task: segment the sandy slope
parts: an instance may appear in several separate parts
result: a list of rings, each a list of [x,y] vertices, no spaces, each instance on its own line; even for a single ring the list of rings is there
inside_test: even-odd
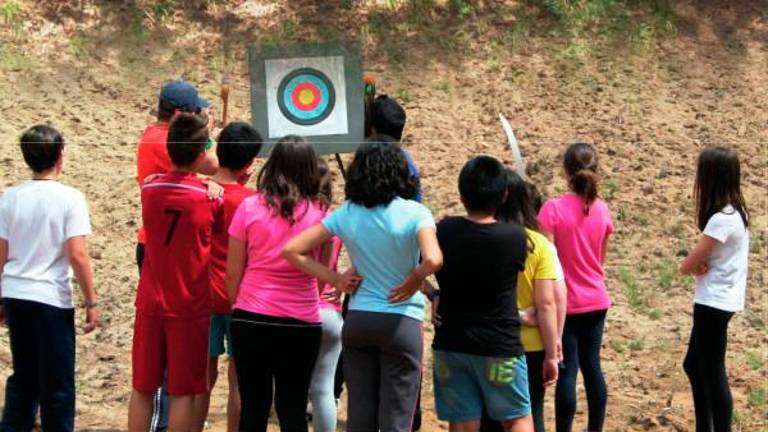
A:
[[[497,114],[505,111],[516,129],[533,179],[550,195],[564,191],[558,160],[566,142],[584,140],[596,143],[604,170],[603,193],[609,200],[618,228],[607,263],[615,306],[609,314],[603,356],[610,394],[607,430],[691,430],[692,410],[687,381],[680,367],[690,327],[692,287],[673,273],[681,251],[696,239],[690,193],[696,154],[703,144],[722,143],[733,145],[742,155],[745,192],[752,211],[753,249],[747,310],[732,321],[728,364],[741,431],[766,430],[766,410],[755,397],[766,381],[766,210],[768,162],[768,89],[764,78],[768,65],[766,8],[753,1],[751,6],[697,8],[679,5],[681,23],[677,34],[646,52],[597,52],[581,66],[563,65],[556,57],[559,41],[534,37],[516,49],[500,49],[484,40],[498,34],[492,11],[484,11],[472,24],[458,28],[474,36],[446,47],[405,29],[401,40],[392,41],[389,34],[374,36],[358,27],[368,9],[322,11],[307,1],[270,5],[248,2],[230,10],[238,21],[233,32],[231,118],[250,118],[245,45],[269,32],[297,39],[335,35],[363,35],[366,69],[378,75],[381,90],[402,99],[409,112],[408,145],[424,174],[425,203],[439,216],[460,212],[455,179],[465,159],[480,152],[510,160]],[[171,17],[164,23],[138,33],[125,9],[87,7],[81,13],[64,6],[58,15],[35,14],[37,6],[24,2],[26,26],[21,35],[4,28],[0,55],[0,187],[11,185],[27,175],[17,147],[18,133],[34,123],[50,121],[64,132],[68,142],[64,181],[85,191],[90,203],[94,232],[91,243],[103,313],[102,327],[92,335],[78,338],[78,430],[124,430],[129,389],[134,290],[137,279],[133,251],[139,212],[134,166],[135,140],[148,122],[159,86],[168,77],[183,76],[200,83],[204,93],[215,100],[222,62],[217,21],[224,11]],[[223,430],[224,395],[220,387],[215,394],[212,430]],[[10,372],[7,332],[0,332],[0,376]],[[426,430],[437,430],[429,381],[425,390]],[[645,311],[628,306],[627,287],[635,285],[648,306]],[[285,18],[299,24],[288,33]]]

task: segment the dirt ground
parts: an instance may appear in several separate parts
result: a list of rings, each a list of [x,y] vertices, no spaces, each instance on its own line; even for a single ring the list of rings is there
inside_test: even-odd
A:
[[[84,431],[125,431],[130,381],[130,353],[137,273],[134,261],[135,236],[140,215],[135,173],[135,143],[151,116],[161,84],[169,78],[184,77],[197,83],[218,110],[219,81],[224,67],[231,73],[230,119],[251,119],[246,47],[255,42],[303,41],[345,37],[360,40],[364,50],[364,69],[378,77],[380,91],[400,99],[408,110],[407,145],[422,170],[425,202],[437,217],[461,212],[456,185],[458,170],[469,157],[483,153],[511,160],[497,113],[506,113],[517,132],[531,177],[549,196],[564,192],[559,159],[566,143],[580,140],[595,143],[600,153],[603,172],[601,192],[611,206],[618,229],[607,259],[610,291],[615,304],[608,316],[602,355],[609,392],[607,430],[693,431],[693,412],[689,386],[681,366],[691,325],[692,283],[676,274],[676,265],[696,239],[691,192],[697,152],[706,144],[729,144],[741,154],[744,192],[751,211],[751,254],[747,309],[732,319],[727,362],[736,410],[735,431],[768,431],[766,403],[767,319],[766,270],[768,159],[768,4],[764,1],[679,1],[675,8],[675,32],[642,46],[583,48],[585,43],[537,29],[540,23],[520,20],[510,12],[528,3],[479,1],[470,16],[460,20],[438,6],[423,23],[412,24],[404,11],[371,1],[289,2],[219,1],[199,10],[147,11],[141,2],[21,1],[20,17],[5,17],[0,37],[0,187],[9,186],[28,176],[16,144],[22,130],[38,122],[50,122],[63,131],[68,143],[63,181],[84,191],[89,200],[94,233],[90,242],[102,312],[102,326],[93,334],[77,338],[77,429]],[[215,391],[209,430],[224,430],[225,390],[222,384]],[[424,432],[447,428],[435,419],[427,358]],[[0,331],[0,377],[11,373],[7,331]],[[585,429],[586,403],[581,398],[575,430]],[[224,62],[222,32],[232,55]],[[554,414],[549,400],[549,422]]]

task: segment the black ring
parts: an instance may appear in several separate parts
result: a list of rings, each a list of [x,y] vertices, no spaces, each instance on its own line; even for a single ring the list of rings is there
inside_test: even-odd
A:
[[[284,116],[291,121],[297,124],[305,126],[313,125],[321,122],[327,118],[333,110],[335,103],[335,89],[330,80],[324,73],[314,68],[304,67],[293,71],[286,75],[281,82],[278,88],[277,97],[278,106]],[[325,109],[320,115],[310,119],[304,119],[298,118],[288,110],[284,103],[284,93],[289,82],[295,77],[301,74],[307,74],[312,75],[320,79],[327,86],[329,98],[328,103]]]

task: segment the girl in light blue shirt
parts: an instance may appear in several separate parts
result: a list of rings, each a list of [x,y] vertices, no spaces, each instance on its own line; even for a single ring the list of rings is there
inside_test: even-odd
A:
[[[434,219],[428,209],[415,201],[403,198],[415,196],[415,185],[405,159],[396,142],[387,137],[379,136],[370,139],[359,148],[349,169],[345,190],[347,201],[321,223],[307,230],[289,242],[284,249],[284,257],[302,270],[352,295],[342,334],[345,376],[349,392],[348,425],[349,430],[380,430],[410,432],[419,391],[423,345],[424,296],[420,292],[425,278],[438,270],[442,264],[442,255],[437,242]],[[347,248],[355,271],[339,274],[313,259],[307,253],[329,241],[334,236],[339,237]]]

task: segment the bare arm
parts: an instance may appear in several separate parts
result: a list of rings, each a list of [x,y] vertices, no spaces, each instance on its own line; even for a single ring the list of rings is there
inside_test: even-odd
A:
[[[245,241],[230,236],[228,244],[226,273],[225,280],[225,285],[227,290],[230,303],[234,304],[237,298],[246,263],[247,253],[247,246]]]
[[[316,278],[322,283],[329,283],[333,285],[342,292],[349,293],[354,292],[360,280],[360,278],[353,273],[348,272],[343,275],[337,272],[332,270],[326,265],[314,259],[310,254],[311,251],[330,241],[333,235],[321,224],[317,224],[307,229],[289,241],[285,246],[282,252],[283,258],[305,273]]]
[[[698,275],[706,273],[709,269],[707,261],[714,247],[718,244],[718,240],[708,236],[702,235],[699,241],[692,251],[691,250],[681,264],[679,269],[681,273],[686,275],[690,274],[694,274]]]
[[[543,379],[545,385],[551,385],[557,380],[558,372],[558,328],[557,305],[555,291],[555,285],[553,280],[535,280],[534,285],[534,302],[536,309],[538,327],[544,343],[545,353],[545,358],[543,368]]]
[[[334,284],[340,279],[341,275],[333,271],[309,255],[311,251],[329,242],[332,237],[331,233],[321,224],[316,225],[304,231],[289,241],[284,248],[282,254],[283,258],[305,273],[317,278],[320,283],[329,283]]]
[[[3,270],[8,258],[8,241],[4,239],[0,239],[0,281],[2,278]],[[5,321],[4,310],[2,303],[0,303],[0,324],[4,324]],[[0,299],[2,299],[2,286],[0,283]]]
[[[537,320],[538,326],[544,342],[547,357],[556,357],[558,333],[557,306],[554,280],[534,280],[534,302],[536,310]]]
[[[554,281],[555,291],[555,299],[557,306],[557,318],[558,340],[562,339],[567,307],[567,287],[564,280]]]
[[[395,303],[402,302],[410,298],[419,290],[423,288],[425,279],[436,272],[442,267],[443,261],[443,256],[437,238],[435,228],[422,228],[417,233],[417,240],[420,248],[422,260],[420,264],[411,272],[403,283],[390,292],[389,299],[390,303]]]
[[[8,241],[4,239],[0,239],[0,277],[2,276],[5,264],[6,264],[8,256]],[[2,287],[0,284],[0,297],[2,297]]]
[[[86,240],[86,236],[76,236],[67,240],[65,248],[75,275],[83,295],[86,311],[86,323],[84,327],[84,332],[88,333],[92,331],[96,328],[98,321],[98,311],[96,308],[96,294],[94,286],[92,270],[87,248]]]
[[[331,260],[333,253],[333,241],[329,240],[322,246],[321,253],[319,259],[320,264],[330,269],[331,267]],[[317,278],[318,291],[319,289],[322,294],[322,289],[325,284],[326,283]]]

